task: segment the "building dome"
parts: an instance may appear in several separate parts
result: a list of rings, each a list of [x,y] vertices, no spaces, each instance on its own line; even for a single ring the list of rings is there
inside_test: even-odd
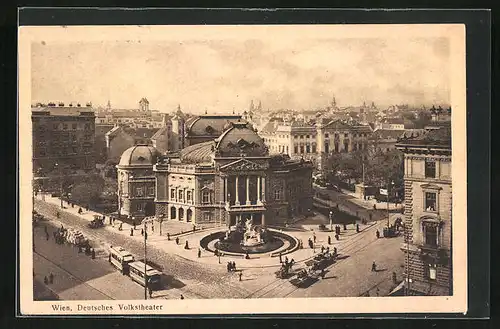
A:
[[[151,166],[155,164],[160,154],[153,146],[147,145],[136,145],[124,151],[120,159],[119,166]]]
[[[181,150],[180,154],[180,158],[182,163],[190,164],[205,163],[210,163],[214,154],[215,145],[214,141],[208,141],[206,142],[200,143],[189,146]]]
[[[262,138],[258,135],[256,131],[250,127],[247,122],[237,122],[239,123],[232,122],[230,128],[224,131],[216,141],[216,150],[223,156],[240,156],[243,154],[246,156],[268,156],[268,150]]]

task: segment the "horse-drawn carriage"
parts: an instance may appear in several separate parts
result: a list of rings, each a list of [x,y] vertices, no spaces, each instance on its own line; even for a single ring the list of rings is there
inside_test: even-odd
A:
[[[305,262],[305,263],[309,270],[309,272],[313,273],[313,272],[324,269],[333,263],[335,260],[336,255],[333,254],[329,252],[325,252],[317,255],[312,259]]]
[[[312,279],[311,274],[305,269],[303,269],[299,271],[294,279],[290,280],[291,281],[289,282],[298,287],[300,287],[306,284],[306,282],[307,282]]]
[[[94,215],[94,219],[89,223],[88,222],[88,227],[91,228],[96,229],[94,228],[99,228],[104,226],[104,217],[100,215]]]
[[[71,244],[77,246],[84,247],[89,246],[89,240],[84,236],[82,232],[71,228],[67,229],[62,227],[54,232],[54,236],[56,243],[61,244],[66,243]]]

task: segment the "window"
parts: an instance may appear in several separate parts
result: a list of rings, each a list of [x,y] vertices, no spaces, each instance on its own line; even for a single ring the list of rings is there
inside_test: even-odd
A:
[[[436,163],[434,160],[430,159],[426,159],[425,162],[425,177],[428,178],[435,178],[436,176]]]
[[[206,204],[209,203],[210,203],[210,192],[207,190],[203,190],[202,193],[202,203]]]
[[[427,278],[430,280],[436,280],[437,274],[437,268],[436,264],[428,264],[427,274]]]
[[[304,147],[302,144],[300,147],[300,153],[303,154],[304,152]]]
[[[313,144],[312,147],[312,153],[316,153],[316,144]]]
[[[304,137],[304,135],[300,135],[300,139],[303,139]]]
[[[424,206],[426,211],[430,211],[435,212],[437,208],[436,199],[436,193],[434,192],[425,192],[425,204]]]
[[[204,221],[207,221],[208,222],[212,220],[212,214],[208,212],[205,212],[203,215]]]
[[[325,133],[325,138],[329,138],[329,134],[327,133]]]
[[[281,198],[281,190],[274,190],[274,196],[275,200],[280,200]]]
[[[346,133],[345,132],[344,137],[348,137],[348,133]]]
[[[306,145],[306,153],[310,153],[310,145]]]
[[[294,153],[298,153],[298,147],[296,144],[294,147]]]
[[[141,212],[144,211],[144,204],[142,203],[138,203],[137,206],[137,211]]]
[[[306,135],[306,138],[310,138],[310,135]]]
[[[170,198],[171,200],[175,200],[175,194],[176,196],[175,189],[171,189]]]
[[[183,190],[179,190],[178,193],[178,199],[181,201],[183,201],[184,197],[184,192]]]
[[[141,197],[145,196],[144,195],[144,191],[142,187],[137,187],[136,190],[136,196]]]
[[[148,195],[153,196],[155,195],[155,192],[154,187],[149,187],[148,190]]]
[[[191,191],[187,191],[186,194],[186,198],[189,203],[192,199],[192,193]]]
[[[438,245],[438,233],[439,227],[438,229],[438,224],[433,222],[425,222],[423,223],[424,243],[425,245],[433,247],[437,247]]]
[[[294,139],[297,139],[299,137],[296,135],[294,135]]]

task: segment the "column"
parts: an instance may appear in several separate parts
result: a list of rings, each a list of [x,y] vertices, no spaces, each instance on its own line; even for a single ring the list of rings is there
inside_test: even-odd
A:
[[[239,176],[237,176],[239,175],[235,176],[235,205],[240,205],[239,198]]]
[[[222,200],[225,200],[223,201],[227,202],[229,201],[227,196],[228,194],[227,186],[228,188],[227,180],[227,176],[224,176],[224,180],[223,185],[224,183],[223,191],[223,195],[224,193]]]
[[[261,176],[257,176],[257,204],[260,204],[261,202]]]
[[[265,199],[266,193],[266,178],[264,177],[261,178],[262,184],[262,201],[265,202],[266,198]]]
[[[246,176],[246,205],[250,205],[250,190],[249,188],[250,176]]]

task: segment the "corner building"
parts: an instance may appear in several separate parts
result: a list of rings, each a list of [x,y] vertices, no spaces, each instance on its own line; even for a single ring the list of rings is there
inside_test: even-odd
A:
[[[286,155],[270,156],[264,141],[246,122],[229,122],[218,138],[186,147],[177,154],[161,157],[154,167],[156,179],[156,194],[155,201],[157,217],[161,216],[165,219],[190,222],[206,225],[234,225],[238,219],[252,219],[254,224],[267,225],[284,222],[295,216],[308,212],[312,206],[312,163],[304,160],[292,160]]]
[[[405,278],[404,285],[406,295],[426,295],[445,296],[452,295],[452,183],[451,142],[451,128],[441,128],[410,138],[403,138],[396,147],[404,153],[405,207],[405,242],[401,248],[405,255]]]

